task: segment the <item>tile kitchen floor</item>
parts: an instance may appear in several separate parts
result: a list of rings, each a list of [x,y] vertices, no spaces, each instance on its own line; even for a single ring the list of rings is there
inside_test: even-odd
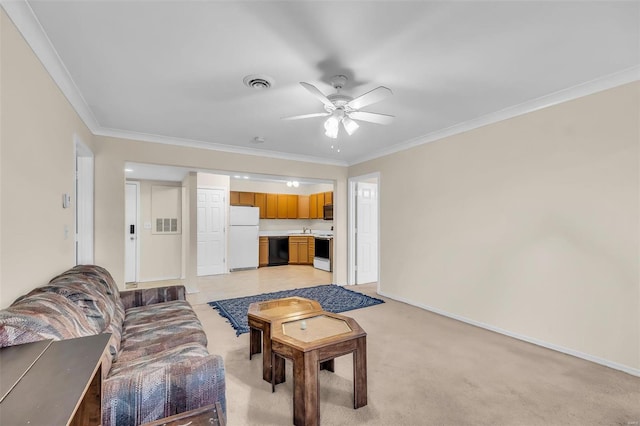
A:
[[[184,280],[179,279],[138,283],[132,286],[127,285],[127,289],[134,288],[150,288],[171,285],[184,285],[187,289],[187,300],[192,304],[202,304],[212,301],[258,294],[282,290],[313,286],[332,283],[332,273],[317,269],[307,265],[285,265],[281,266],[264,267],[254,270],[237,271],[226,274],[198,277],[196,283],[188,283]]]

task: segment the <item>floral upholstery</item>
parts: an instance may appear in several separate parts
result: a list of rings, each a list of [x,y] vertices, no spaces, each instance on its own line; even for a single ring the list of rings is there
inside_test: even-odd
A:
[[[18,299],[8,308],[0,311],[0,347],[8,346],[46,339],[60,340],[102,333],[111,333],[108,352],[103,359],[103,425],[138,425],[219,401],[226,410],[224,367],[222,357],[208,353],[206,336],[198,319],[185,297],[184,286],[177,286],[120,292],[108,271],[96,265],[79,265],[55,277],[46,285],[35,289]]]

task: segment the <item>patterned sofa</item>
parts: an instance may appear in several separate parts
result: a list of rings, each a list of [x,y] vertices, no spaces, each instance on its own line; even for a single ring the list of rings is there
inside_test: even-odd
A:
[[[218,402],[226,413],[225,376],[222,357],[208,353],[206,337],[201,325],[189,303],[185,299],[184,286],[175,286],[119,292],[111,275],[102,267],[91,265],[79,265],[52,279],[47,285],[37,288],[19,298],[9,307],[0,311],[0,348],[45,339],[60,340],[102,333],[111,333],[108,352],[103,359],[103,402],[102,425],[107,426],[137,425]]]

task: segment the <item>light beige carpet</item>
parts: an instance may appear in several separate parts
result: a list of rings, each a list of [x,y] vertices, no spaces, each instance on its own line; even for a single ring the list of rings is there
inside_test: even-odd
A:
[[[321,423],[325,425],[640,425],[640,378],[450,319],[398,302],[381,297],[388,303],[343,313],[356,319],[368,334],[368,406],[353,410],[352,356],[336,358],[336,373],[320,371]],[[276,387],[272,395],[270,385],[261,379],[261,353],[249,360],[249,334],[236,337],[233,328],[208,305],[193,305],[208,335],[210,352],[221,354],[225,360],[227,387],[227,414],[229,426],[254,425],[292,425],[292,387],[291,364],[287,360],[287,382]],[[377,298],[374,285],[364,285],[354,289]]]

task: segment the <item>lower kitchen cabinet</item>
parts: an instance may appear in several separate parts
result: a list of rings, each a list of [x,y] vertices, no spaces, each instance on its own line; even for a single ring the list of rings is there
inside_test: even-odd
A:
[[[289,263],[292,264],[303,264],[301,265],[313,264],[314,238],[305,236],[289,236]]]
[[[269,246],[268,237],[259,237],[259,267],[268,266],[269,250]]]

